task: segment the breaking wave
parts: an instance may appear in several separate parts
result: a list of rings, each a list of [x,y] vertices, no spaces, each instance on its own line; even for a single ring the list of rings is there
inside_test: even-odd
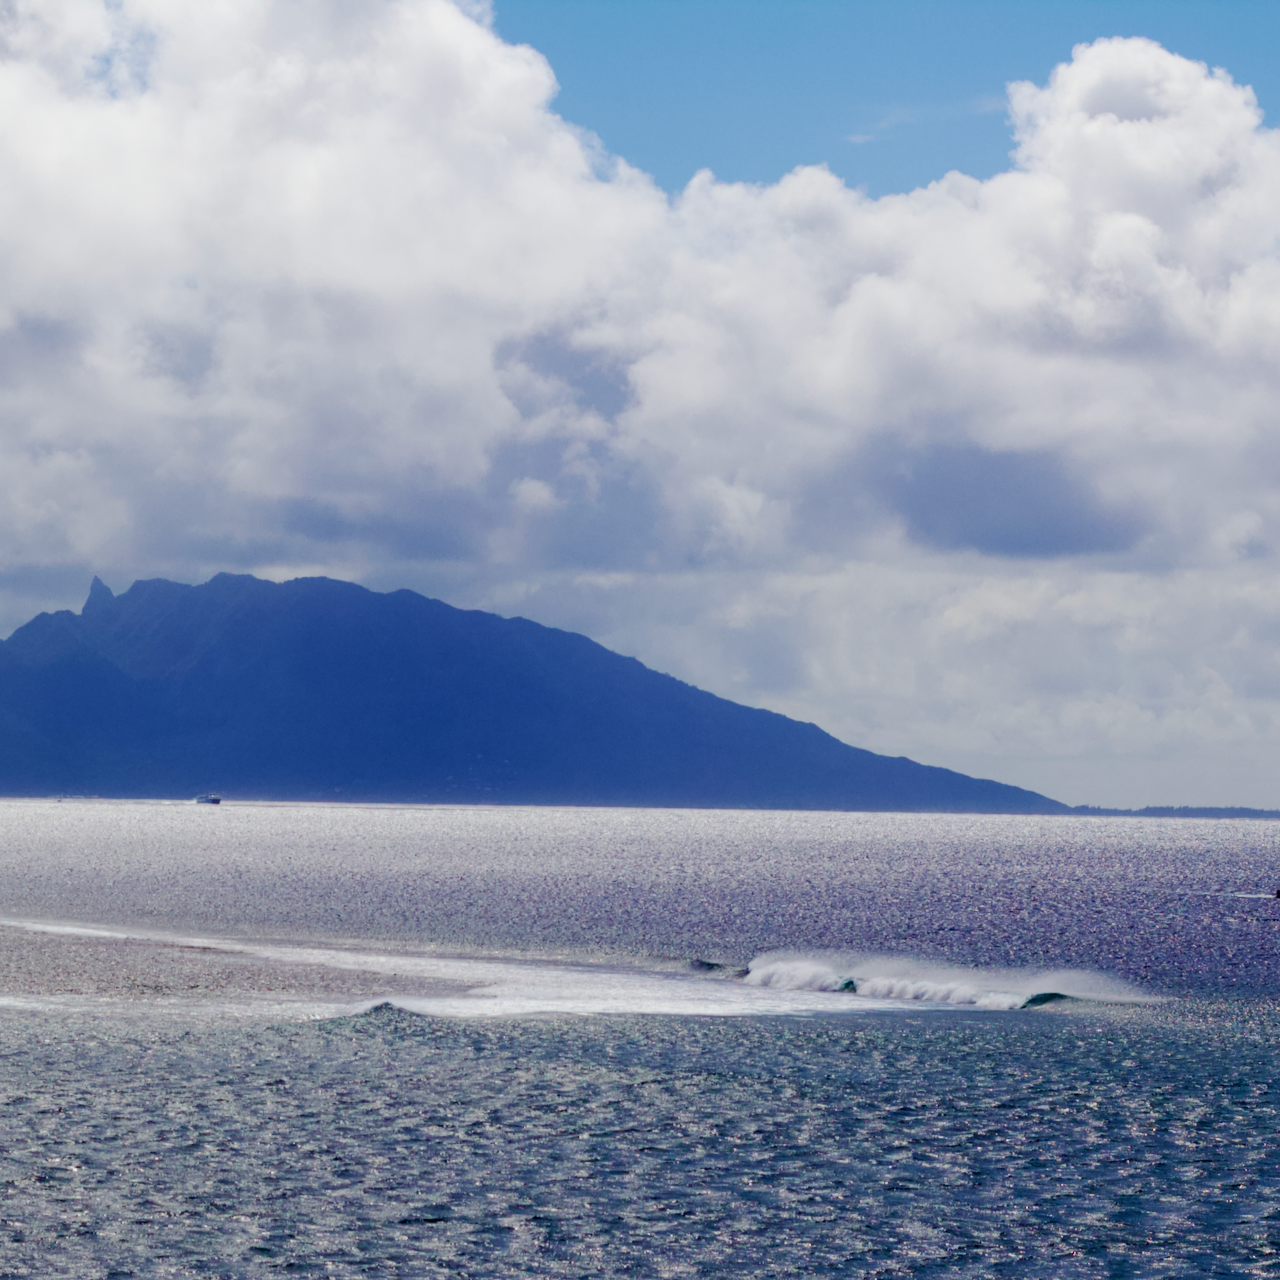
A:
[[[680,963],[475,955],[419,954],[327,945],[181,935],[80,924],[0,919],[0,926],[48,936],[95,940],[109,949],[142,941],[158,948],[161,967],[165,951],[196,957],[234,956],[276,971],[275,994],[264,997],[248,990],[236,994],[222,987],[225,975],[210,973],[207,985],[188,972],[199,992],[190,999],[156,998],[144,1003],[171,1012],[199,1009],[234,1016],[322,1017],[364,1012],[388,1002],[408,1012],[451,1017],[524,1016],[554,1014],[657,1014],[695,1016],[798,1016],[928,1008],[1024,1009],[1062,998],[1127,1003],[1150,999],[1126,982],[1091,973],[972,970],[890,956],[779,952],[757,956],[744,971],[698,959]],[[0,995],[2,1006],[107,1010],[123,1003],[138,1010],[137,996],[109,987],[92,998],[17,992]],[[366,974],[369,996],[342,999],[323,976],[338,970]],[[118,955],[102,954],[104,972],[114,972]]]
[[[930,1005],[961,1006],[994,1010],[1028,1009],[1060,1000],[1084,1000],[1111,1003],[1144,1003],[1153,999],[1125,981],[1084,970],[1047,971],[976,969],[925,962],[892,955],[772,952],[752,959],[743,981],[751,986],[790,991],[839,992],[880,1001],[912,1001]]]

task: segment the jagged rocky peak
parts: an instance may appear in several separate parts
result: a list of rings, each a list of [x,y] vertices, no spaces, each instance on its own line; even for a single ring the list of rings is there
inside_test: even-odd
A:
[[[99,576],[95,575],[92,581],[87,598],[81,614],[88,614],[96,611],[114,602],[116,597],[109,587],[103,582]]]

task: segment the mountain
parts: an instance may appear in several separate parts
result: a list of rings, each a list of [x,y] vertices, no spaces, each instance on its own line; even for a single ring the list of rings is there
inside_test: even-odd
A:
[[[1066,807],[1033,792],[847,746],[815,726],[718,698],[576,635],[520,619],[462,610],[406,590],[383,594],[323,577],[277,583],[222,573],[199,587],[157,579],[137,582],[118,598],[96,578],[83,611],[41,614],[0,644],[0,794],[178,797],[214,790],[236,797],[1027,813],[1067,813]]]

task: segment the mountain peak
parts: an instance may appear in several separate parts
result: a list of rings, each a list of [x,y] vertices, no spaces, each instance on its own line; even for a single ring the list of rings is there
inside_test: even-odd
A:
[[[98,611],[115,600],[115,595],[96,574],[92,581],[87,599],[82,609],[82,615],[90,614]]]

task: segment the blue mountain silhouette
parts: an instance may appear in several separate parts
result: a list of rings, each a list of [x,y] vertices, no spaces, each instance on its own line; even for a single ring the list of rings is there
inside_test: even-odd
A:
[[[1033,792],[847,746],[815,726],[719,698],[574,634],[521,619],[465,610],[404,590],[384,594],[322,577],[279,583],[222,573],[201,586],[142,580],[118,597],[96,578],[83,611],[41,614],[0,644],[0,794],[176,797],[212,790],[235,797],[404,801],[1029,813],[1068,813],[1067,807]]]

